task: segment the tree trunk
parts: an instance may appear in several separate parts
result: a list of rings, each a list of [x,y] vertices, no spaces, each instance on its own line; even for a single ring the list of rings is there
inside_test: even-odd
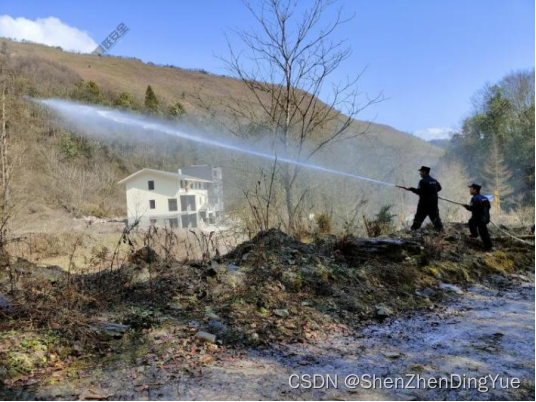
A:
[[[3,209],[7,211],[9,200],[9,184],[8,155],[7,143],[6,120],[6,116],[5,105],[6,101],[5,90],[5,84],[3,84],[2,91],[2,125],[0,158],[1,162],[2,175],[3,197]]]
[[[290,166],[286,166],[284,170],[283,186],[285,194],[285,204],[287,212],[288,217],[287,226],[288,233],[292,234],[296,228],[295,225],[295,210],[293,200],[293,182],[291,179],[291,170]]]

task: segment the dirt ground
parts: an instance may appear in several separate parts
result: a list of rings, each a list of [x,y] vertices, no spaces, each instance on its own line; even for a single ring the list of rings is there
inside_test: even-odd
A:
[[[296,400],[314,399],[323,400],[534,400],[534,279],[520,276],[513,283],[500,285],[490,284],[469,286],[461,295],[453,294],[450,300],[427,313],[414,313],[368,326],[361,332],[352,336],[333,336],[324,341],[311,344],[274,347],[263,350],[249,350],[242,356],[225,355],[222,359],[205,367],[196,375],[173,375],[171,371],[153,366],[129,367],[123,364],[96,370],[88,370],[77,380],[19,390],[7,395],[17,399],[80,399],[203,400],[260,400],[273,399]],[[461,387],[456,389],[368,389],[367,383],[363,386],[343,385],[346,377],[353,374],[368,374],[383,378],[396,378],[413,374],[428,378],[449,378],[451,374],[479,378],[488,375],[520,379],[519,389],[493,389],[490,381],[486,392]],[[294,376],[293,387],[289,386],[289,377],[294,374],[299,376],[316,374],[338,379],[338,387],[325,387],[318,389],[307,389],[307,383],[303,382],[304,387],[293,388],[300,384]]]
[[[505,392],[518,400],[533,394],[534,383],[526,380],[534,373],[534,328],[534,249],[495,234],[496,251],[483,253],[480,242],[467,237],[462,226],[449,225],[443,234],[425,230],[417,234],[395,233],[381,238],[323,235],[302,242],[276,229],[266,230],[223,255],[209,253],[213,241],[193,234],[203,258],[180,261],[170,249],[178,244],[173,232],[126,233],[120,242],[128,251],[110,267],[110,253],[101,253],[94,271],[70,272],[4,254],[0,279],[0,373],[5,389],[2,398],[27,399],[384,399],[400,398],[421,399],[452,399],[445,387],[422,394],[422,390],[406,391],[334,388],[323,389],[293,388],[288,383],[290,374],[339,376],[341,383],[347,374],[374,374],[385,378],[414,372],[433,379],[454,374],[480,376],[484,374],[521,377],[522,388]],[[456,398],[484,399],[498,395],[450,388]]]

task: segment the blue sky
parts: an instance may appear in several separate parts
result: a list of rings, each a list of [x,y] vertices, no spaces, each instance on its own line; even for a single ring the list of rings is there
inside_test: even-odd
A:
[[[360,81],[360,90],[372,96],[382,91],[389,99],[364,112],[359,118],[370,119],[428,138],[442,136],[446,129],[456,129],[471,107],[470,98],[484,83],[496,81],[513,70],[533,68],[535,57],[535,16],[534,2],[530,0],[340,0],[338,5],[343,6],[346,14],[355,14],[355,18],[336,33],[336,38],[348,40],[354,51],[332,78],[338,80],[353,76],[367,66],[367,71]],[[226,74],[221,61],[215,55],[226,55],[225,30],[229,28],[248,28],[255,24],[240,0],[154,1],[149,2],[103,1],[80,2],[70,1],[0,1],[0,36],[33,35],[34,41],[58,41],[67,46],[90,48],[92,44],[101,42],[122,21],[131,30],[112,50],[112,54],[138,57],[143,60],[189,68],[201,68],[214,73]],[[36,20],[54,16],[61,21]]]

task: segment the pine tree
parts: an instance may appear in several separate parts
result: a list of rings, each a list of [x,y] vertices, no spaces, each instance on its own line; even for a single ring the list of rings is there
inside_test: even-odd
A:
[[[159,103],[158,99],[151,86],[149,85],[148,85],[145,96],[145,109],[151,113],[158,113],[158,109]]]
[[[493,203],[497,208],[497,212],[500,212],[501,204],[506,199],[514,192],[511,184],[512,180],[512,173],[508,168],[499,147],[497,139],[493,139],[489,155],[482,172],[482,177],[484,181],[484,187],[489,190],[493,191],[494,197],[500,197],[495,199]]]

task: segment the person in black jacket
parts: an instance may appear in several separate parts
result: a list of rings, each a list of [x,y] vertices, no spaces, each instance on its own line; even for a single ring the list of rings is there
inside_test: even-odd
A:
[[[471,234],[471,237],[476,238],[480,235],[483,245],[485,251],[489,251],[493,249],[492,243],[487,226],[490,221],[490,212],[491,206],[488,198],[480,194],[481,186],[473,183],[469,187],[470,193],[472,197],[469,205],[463,205],[467,210],[471,211],[472,215],[468,223]]]
[[[436,230],[440,231],[444,228],[439,214],[438,203],[438,192],[442,190],[440,183],[432,177],[430,175],[430,167],[422,166],[419,170],[421,179],[417,188],[412,187],[408,188],[400,186],[399,187],[412,192],[419,196],[419,200],[413,224],[411,228],[413,230],[419,229],[426,218],[429,217]]]

